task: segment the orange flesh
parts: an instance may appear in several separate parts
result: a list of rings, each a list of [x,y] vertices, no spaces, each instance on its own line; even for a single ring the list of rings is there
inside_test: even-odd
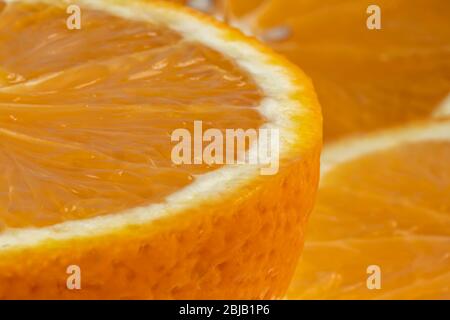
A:
[[[445,159],[450,159],[450,142],[420,142],[369,155],[342,165],[330,172],[321,183],[317,204],[309,223],[305,249],[289,294],[289,298],[336,299],[365,299],[369,298],[406,299],[449,299],[450,295],[448,286],[450,279],[450,197],[450,169]],[[382,290],[368,290],[366,286],[366,268],[370,265],[379,265],[382,273]]]
[[[142,205],[163,201],[166,196],[192,183],[197,175],[214,169],[203,165],[178,167],[173,165],[170,156],[173,145],[170,139],[171,131],[185,127],[192,132],[194,120],[202,120],[205,128],[259,128],[264,120],[257,110],[262,94],[246,73],[224,56],[200,44],[185,41],[173,31],[143,22],[132,22],[82,7],[82,30],[67,30],[65,9],[41,5],[17,4],[5,6],[0,2],[0,172],[0,229],[50,225],[64,221],[107,214]]]

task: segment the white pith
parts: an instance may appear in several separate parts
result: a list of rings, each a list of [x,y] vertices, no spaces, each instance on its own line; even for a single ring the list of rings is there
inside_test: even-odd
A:
[[[298,101],[289,98],[301,89],[295,83],[296,75],[277,65],[272,64],[270,55],[263,53],[256,47],[244,41],[227,39],[227,32],[212,24],[207,24],[199,18],[182,11],[172,9],[168,6],[158,6],[151,3],[143,4],[138,2],[106,0],[80,0],[75,2],[86,8],[102,10],[128,19],[141,20],[164,25],[176,31],[188,39],[210,47],[233,59],[251,76],[259,87],[266,94],[258,110],[268,121],[263,127],[279,129],[280,135],[280,159],[289,158],[291,152],[299,152],[298,145],[304,145],[299,140],[299,124],[292,120],[310,112],[308,106],[304,106]],[[147,224],[153,220],[165,216],[178,213],[197,206],[200,201],[210,201],[215,198],[222,198],[260,175],[260,165],[244,165],[240,166],[226,166],[198,177],[192,184],[166,198],[164,203],[135,208],[122,212],[76,221],[68,221],[51,226],[38,228],[7,229],[0,234],[0,252],[8,250],[34,246],[46,240],[64,240],[108,233],[132,225]],[[7,0],[4,2],[56,3],[50,0]],[[248,152],[257,152],[256,148],[251,148]]]
[[[433,117],[437,118],[441,117],[445,117],[450,116],[450,92],[447,96],[439,105],[435,110],[433,113]]]
[[[412,125],[399,129],[386,130],[382,132],[361,137],[350,138],[344,139],[338,142],[329,145],[324,148],[321,159],[321,178],[338,166],[349,161],[362,157],[369,154],[374,153],[408,143],[415,143],[423,141],[450,141],[450,120],[441,122],[437,121],[430,121],[429,123]]]

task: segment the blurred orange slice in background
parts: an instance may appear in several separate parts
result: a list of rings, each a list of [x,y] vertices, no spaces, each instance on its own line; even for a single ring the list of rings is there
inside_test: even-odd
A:
[[[321,113],[311,82],[297,67],[258,43],[204,15],[180,6],[159,2],[97,0],[0,2],[0,265],[0,299],[23,298],[155,298],[234,298],[277,298],[285,294],[302,247],[304,227],[314,202],[319,175],[319,158],[322,141]],[[178,129],[193,131],[193,121],[202,121],[205,129],[257,129],[263,127],[279,131],[279,174],[262,177],[259,165],[175,165],[171,155],[171,133]],[[81,29],[67,29],[68,4],[79,5],[82,13]],[[81,290],[68,290],[66,269],[74,265],[81,269]]]
[[[316,207],[309,223],[305,249],[287,297],[294,299],[450,299],[450,119],[425,122],[358,138],[351,138],[326,146],[322,158],[322,174]],[[381,286],[379,290],[369,290],[367,286],[367,268],[374,265],[380,268]]]
[[[254,35],[301,67],[314,82],[324,112],[324,132],[325,142],[350,134],[356,134],[396,125],[409,121],[426,118],[450,92],[450,31],[449,22],[450,0],[382,0],[378,1],[360,0],[347,1],[337,0],[233,0],[199,1],[188,1],[221,17],[225,16],[229,23],[236,26],[245,32]],[[368,30],[366,21],[371,14],[367,12],[368,7],[375,4],[381,9],[381,30]],[[204,3],[216,3],[208,8]]]

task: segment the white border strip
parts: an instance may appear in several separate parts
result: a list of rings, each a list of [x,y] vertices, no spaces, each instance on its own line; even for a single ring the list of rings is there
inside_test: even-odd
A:
[[[384,150],[407,143],[411,143],[434,140],[441,141],[450,141],[450,120],[443,122],[433,121],[422,125],[410,126],[400,129],[387,130],[380,133],[346,139],[330,145],[324,148],[321,161],[321,178],[341,164],[361,157],[373,153]]]

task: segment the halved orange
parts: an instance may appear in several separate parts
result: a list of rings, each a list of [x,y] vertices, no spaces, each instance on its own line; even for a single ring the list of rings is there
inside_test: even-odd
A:
[[[300,66],[313,79],[324,114],[324,137],[327,142],[347,135],[367,132],[428,117],[436,107],[450,92],[450,29],[448,25],[449,0],[382,0],[378,1],[364,0],[347,1],[335,0],[219,0],[220,5],[212,12],[223,16],[225,10],[228,22],[256,36]],[[372,5],[378,6],[381,13],[381,30],[367,28],[367,20],[373,14]]]
[[[305,249],[287,296],[293,299],[450,299],[450,118],[414,124],[359,138],[345,139],[325,147],[322,159],[322,173],[317,204],[308,227]],[[378,277],[379,288],[374,287],[374,276]]]
[[[85,0],[75,1],[0,1],[0,257],[0,298],[277,298],[285,294],[302,246],[304,227],[312,207],[317,186],[321,143],[321,113],[310,81],[298,68],[253,40],[209,18],[183,7],[156,1]],[[205,128],[230,129],[270,128],[280,132],[280,167],[277,175],[265,176],[260,174],[261,165],[175,165],[171,157],[171,132],[184,127],[192,133],[194,121],[202,121]],[[67,29],[67,5],[77,5],[81,10],[81,29]],[[81,269],[81,290],[69,290],[66,285],[68,267],[74,265]],[[247,148],[248,155],[254,151],[254,145]]]

